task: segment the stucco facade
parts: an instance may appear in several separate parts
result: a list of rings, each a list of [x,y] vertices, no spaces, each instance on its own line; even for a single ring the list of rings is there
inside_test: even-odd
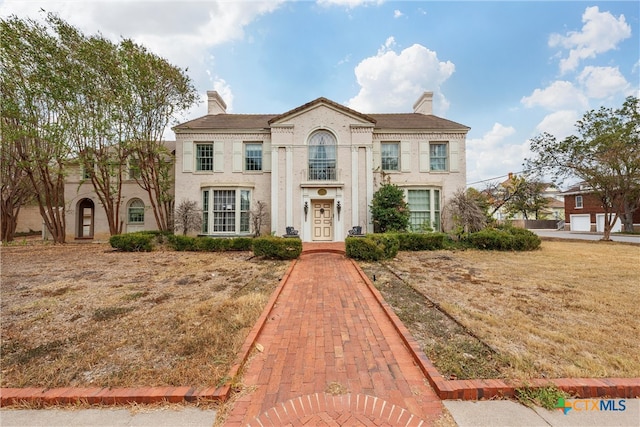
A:
[[[432,93],[426,93],[414,104],[414,113],[382,114],[365,114],[348,108],[325,98],[319,98],[283,114],[227,115],[225,103],[216,92],[208,92],[208,115],[174,127],[176,138],[176,173],[175,178],[176,206],[184,200],[196,200],[203,210],[204,227],[200,234],[216,236],[253,234],[251,214],[260,200],[268,206],[269,220],[262,233],[286,234],[286,227],[295,227],[303,241],[342,241],[353,226],[360,226],[366,231],[373,231],[369,208],[374,193],[380,184],[383,175],[405,190],[412,213],[412,226],[417,229],[424,224],[439,229],[441,206],[459,188],[464,188],[466,183],[465,144],[469,127],[432,115]]]

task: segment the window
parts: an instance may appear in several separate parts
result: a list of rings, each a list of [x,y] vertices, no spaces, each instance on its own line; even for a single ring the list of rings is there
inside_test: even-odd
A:
[[[381,143],[381,162],[382,170],[387,171],[399,171],[399,143]]]
[[[128,212],[128,224],[144,224],[144,215],[145,207],[144,203],[139,199],[134,199],[129,203]]]
[[[245,143],[245,171],[262,171],[262,143]]]
[[[447,143],[431,143],[430,146],[430,171],[446,171],[448,166],[447,161]]]
[[[251,190],[219,189],[203,189],[203,233],[208,234],[214,234],[219,233],[223,234],[250,233],[250,208]]]
[[[206,143],[204,144],[196,144],[196,171],[213,171],[213,143]]]
[[[336,180],[336,140],[333,134],[325,130],[321,130],[314,133],[309,140],[308,163],[309,171],[308,180]]]
[[[129,160],[128,164],[129,168],[128,175],[129,175],[129,179],[140,179],[141,175],[140,165],[140,161],[136,158],[132,156]]]
[[[411,189],[407,191],[407,200],[410,211],[410,229],[413,231],[423,231],[430,228],[436,231],[440,231],[440,191],[436,189]]]
[[[580,209],[584,208],[583,207],[583,196],[579,195],[578,194],[575,198],[575,208]]]

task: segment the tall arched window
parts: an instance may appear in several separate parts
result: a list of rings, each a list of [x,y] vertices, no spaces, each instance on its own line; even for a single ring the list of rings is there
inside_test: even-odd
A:
[[[312,134],[309,139],[308,164],[309,173],[308,180],[336,180],[336,137],[330,132],[323,129]]]
[[[128,224],[144,224],[144,216],[145,206],[143,201],[137,198],[130,201],[128,208]]]

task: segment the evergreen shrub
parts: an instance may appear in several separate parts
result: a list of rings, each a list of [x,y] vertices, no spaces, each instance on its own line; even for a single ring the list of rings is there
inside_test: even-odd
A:
[[[254,255],[272,259],[276,259],[285,260],[298,258],[302,251],[302,241],[297,238],[286,238],[271,236],[257,237],[253,241],[253,249]]]
[[[121,251],[128,252],[149,252],[153,250],[153,243],[154,235],[136,232],[134,233],[130,233],[110,236],[109,242],[112,247]]]

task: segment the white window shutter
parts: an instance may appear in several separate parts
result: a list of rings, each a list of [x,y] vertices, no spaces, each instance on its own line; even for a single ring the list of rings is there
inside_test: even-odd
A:
[[[271,143],[269,142],[264,142],[262,146],[262,158],[263,156],[262,165],[263,171],[271,171]]]
[[[381,144],[379,141],[375,141],[374,140],[372,149],[373,161],[373,167],[374,171],[380,171],[382,170],[381,163]]]
[[[224,172],[224,141],[215,141],[214,144],[214,172]]]
[[[194,145],[192,141],[184,141],[182,145],[182,172],[193,172],[193,162],[194,164],[193,155],[193,145]]]
[[[459,158],[458,141],[449,141],[449,172],[459,172]]]
[[[400,144],[400,166],[402,172],[411,172],[411,141],[402,141]]]
[[[419,141],[419,172],[430,172],[430,164],[429,155],[430,145],[428,141]]]
[[[243,168],[243,145],[242,141],[233,141],[233,162],[232,160],[233,167],[233,172],[242,172]]]

